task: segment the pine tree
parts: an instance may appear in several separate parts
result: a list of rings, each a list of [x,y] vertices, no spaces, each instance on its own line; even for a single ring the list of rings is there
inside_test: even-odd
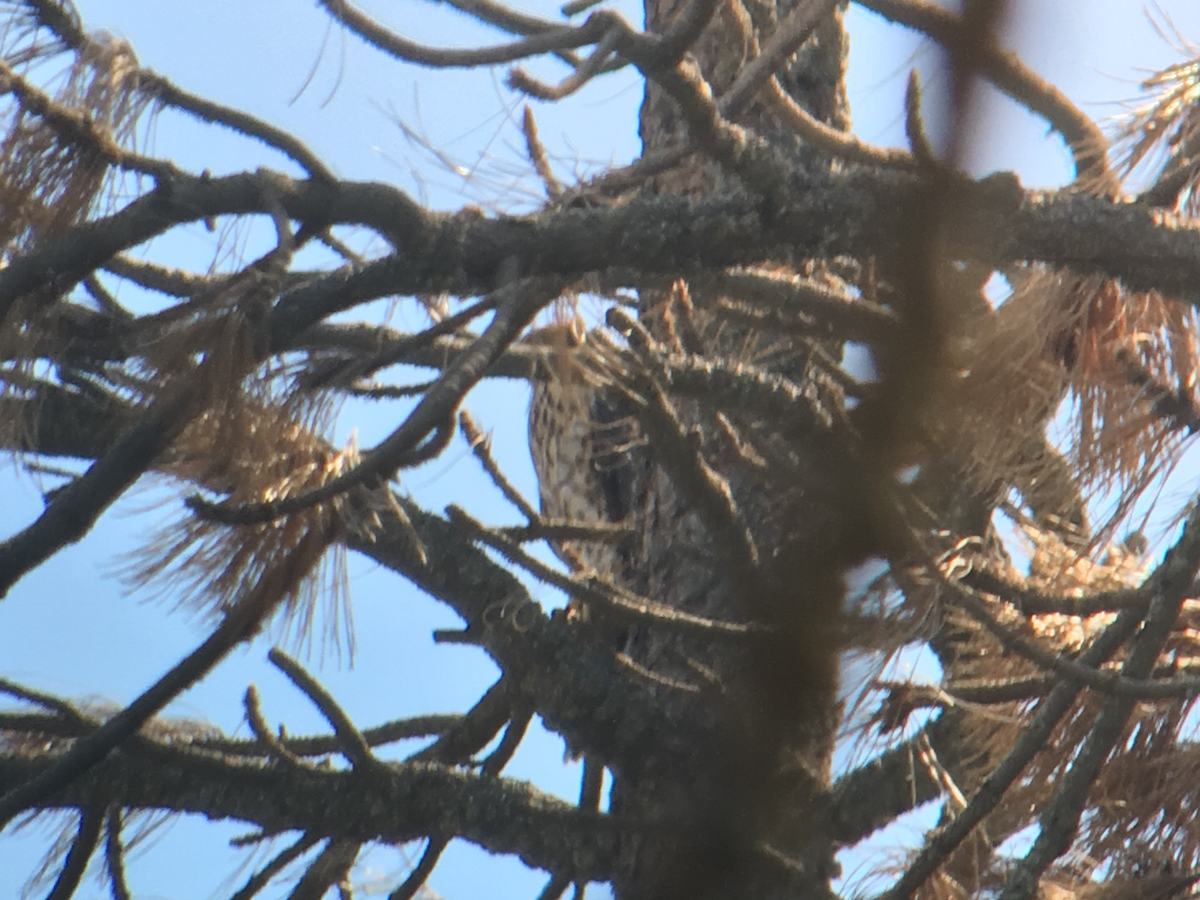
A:
[[[180,496],[180,515],[128,557],[127,579],[190,598],[211,623],[203,643],[127,707],[59,698],[4,680],[14,705],[0,712],[0,826],[67,809],[72,823],[45,868],[56,898],[75,893],[95,856],[115,897],[129,896],[123,859],[141,811],[237,820],[253,830],[252,845],[292,832],[234,896],[289,889],[296,898],[348,892],[364,848],[424,841],[422,856],[392,896],[416,895],[454,838],[547,872],[546,898],[607,881],[618,898],[835,898],[839,851],[935,801],[940,821],[891,873],[876,865],[882,898],[1170,897],[1191,889],[1200,856],[1192,775],[1200,509],[1157,495],[1197,423],[1197,61],[1149,77],[1144,101],[1109,135],[998,43],[1004,2],[973,0],[957,15],[920,0],[860,0],[860,6],[936,40],[945,53],[946,107],[932,110],[914,74],[905,99],[906,149],[875,147],[850,132],[844,1],[646,3],[644,32],[611,11],[574,10],[566,26],[478,0],[450,5],[513,36],[499,45],[446,51],[414,43],[345,2],[322,2],[332,22],[402,63],[464,67],[511,63],[508,86],[534,100],[566,102],[587,82],[632,67],[646,83],[635,163],[569,184],[548,157],[527,107],[524,151],[547,199],[531,214],[437,213],[396,187],[341,178],[293,136],[243,113],[193,96],[139,65],[128,43],[89,30],[63,0],[28,0],[5,7],[5,134],[0,163],[0,437],[27,467],[70,456],[90,463],[47,494],[44,513],[0,545],[0,595],[84,534],[140,478],[166,477]],[[250,689],[245,741],[159,713],[272,622],[309,639],[343,614],[345,552],[361,553],[446,605],[466,624],[437,638],[486,653],[503,674],[468,712],[364,727],[299,662],[278,649],[269,658],[325,716],[330,734],[302,740],[273,729]],[[972,179],[962,163],[983,80],[1045,119],[1072,152],[1076,180],[1063,191],[1030,191],[1010,172]],[[304,174],[197,172],[139,149],[158,110],[173,109],[265,142]],[[184,273],[130,255],[148,240],[228,216],[269,218],[275,246],[225,271]],[[520,495],[462,402],[487,377],[531,381],[530,443],[540,482],[536,501]],[[467,508],[425,509],[395,479],[446,452],[460,433],[521,524],[485,523]],[[536,715],[584,764],[579,804],[562,802],[504,771]],[[414,399],[386,438],[367,450],[329,438],[345,398]],[[393,295],[410,298],[430,323],[414,334],[334,316]],[[888,680],[883,662],[917,644],[937,658],[940,683]],[[399,362],[435,371],[417,388],[380,385],[375,376]],[[120,285],[137,285],[167,298],[159,311],[135,313],[118,302]],[[569,67],[562,81],[543,80],[528,61],[550,54]],[[851,343],[871,349],[872,378],[842,362]],[[542,581],[571,601],[552,612],[530,590]],[[840,682],[848,659],[869,661],[857,691]],[[313,270],[306,259],[318,245],[341,261]],[[405,757],[393,745],[420,736],[433,741]],[[540,540],[554,548],[559,566],[528,552]],[[1148,508],[1170,527],[1144,535]],[[856,762],[834,766],[839,743]]]

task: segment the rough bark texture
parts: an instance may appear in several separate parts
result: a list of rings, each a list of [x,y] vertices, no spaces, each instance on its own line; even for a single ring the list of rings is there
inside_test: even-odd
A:
[[[1079,468],[1046,442],[1045,422],[1085,362],[1122,387],[1137,426],[1197,430],[1193,316],[1200,294],[1200,236],[1191,219],[1081,189],[1035,194],[1004,173],[975,183],[934,159],[910,120],[911,155],[807,141],[760,89],[724,104],[798,9],[819,16],[812,33],[775,69],[785,94],[837,137],[846,132],[844,3],[696,2],[646,5],[647,35],[603,12],[572,28],[507,13],[498,21],[522,35],[514,46],[425,53],[340,2],[323,5],[349,29],[395,57],[435,64],[488,64],[552,50],[593,75],[618,56],[648,79],[639,125],[646,162],[686,152],[621,189],[547,187],[553,201],[531,215],[435,214],[393,186],[341,181],[294,140],[261,123],[185,96],[127,59],[97,80],[109,89],[127,74],[137,110],[152,98],[264,140],[309,172],[303,180],[261,170],[214,178],[120,149],[97,102],[42,96],[19,73],[2,73],[21,113],[0,163],[0,209],[20,210],[0,251],[0,443],[17,451],[95,461],[47,498],[47,511],[0,546],[0,594],[88,528],[136,478],[158,471],[185,483],[184,540],[160,539],[150,568],[186,557],[209,567],[194,578],[221,623],[199,649],[124,710],[98,710],[0,683],[37,709],[0,710],[0,825],[30,809],[80,811],[59,894],[69,893],[103,836],[114,896],[120,896],[121,811],[148,809],[234,819],[264,833],[303,832],[289,854],[319,848],[296,892],[315,896],[343,878],[364,845],[425,839],[425,855],[397,896],[415,894],[449,840],[462,838],[551,873],[547,897],[590,879],[611,881],[620,900],[830,898],[836,851],[952,789],[959,792],[887,898],[962,898],[1006,884],[1004,900],[1023,900],[1072,841],[1158,897],[1191,884],[1159,873],[1165,860],[1200,861],[1194,790],[1195,746],[1178,739],[1198,687],[1200,604],[1188,600],[1200,558],[1200,512],[1151,576],[1112,557],[1099,566],[1077,554],[1091,537]],[[236,741],[154,716],[280,607],[286,610],[324,552],[359,551],[453,610],[464,626],[438,640],[474,645],[503,675],[468,712],[360,728],[293,661],[271,656],[330,722],[331,734],[300,739],[274,733],[247,695],[252,740]],[[531,421],[542,511],[515,496],[476,428],[463,422],[472,449],[526,523],[492,528],[458,507],[437,514],[389,491],[387,480],[442,453],[465,395],[487,376],[540,380]],[[1082,162],[1096,159],[1095,126],[989,42],[996,3],[968,3],[961,18],[913,0],[871,0],[884,14],[915,21],[1001,87],[1055,122]],[[884,649],[921,640],[944,667],[943,685],[880,685],[873,723],[890,749],[835,782],[839,660],[846,647]],[[222,216],[270,216],[279,245],[228,274],[184,273],[122,256],[151,239]],[[321,404],[377,388],[363,382],[399,362],[437,371],[385,441],[366,453],[333,448],[315,425]],[[503,772],[534,714],[589,763],[578,805],[558,801]],[[614,307],[610,343],[552,348],[527,326],[564,295],[637,291],[636,315]],[[328,319],[377,298],[446,293],[465,302],[418,335]],[[121,50],[85,35],[70,9],[50,0],[28,0],[13,34],[44,36],[86,70]],[[295,250],[342,224],[365,228],[392,251],[323,272],[295,270]],[[1024,579],[1010,568],[990,522],[998,504],[1013,497],[1053,545]],[[1068,267],[1046,305],[1032,292],[993,311],[980,286],[998,268],[1017,283],[1034,265]],[[845,572],[870,557],[888,558],[887,607],[849,609]],[[103,166],[149,175],[139,195],[108,215],[95,212]],[[108,278],[164,292],[166,312],[134,316],[102,290]],[[1009,872],[993,855],[1000,840],[1038,824],[1036,847]],[[840,367],[844,342],[870,345],[879,377],[864,385]],[[574,600],[570,611],[547,614],[514,570],[554,585]],[[434,741],[402,762],[382,762],[375,747],[419,735]],[[46,159],[85,161],[71,206]],[[569,574],[531,558],[521,542],[548,539]],[[1173,360],[1148,374],[1120,367],[1131,356]],[[613,772],[611,810],[601,813],[599,765]],[[979,450],[1010,444],[995,471],[979,466]],[[1068,895],[1107,897],[1054,870]],[[916,737],[896,737],[918,710],[931,718]],[[1058,303],[1077,320],[1039,329]],[[1174,324],[1181,340],[1151,347]],[[246,889],[272,880],[271,862]]]
[[[730,527],[745,527],[763,565],[754,584],[742,580],[744,570],[728,564],[731,536],[697,511],[695,491],[687,486],[688,459],[661,459],[667,442],[654,439],[641,509],[635,515],[639,541],[630,589],[684,611],[718,620],[775,622],[783,634],[747,649],[691,642],[647,629],[635,630],[628,648],[632,660],[665,681],[655,691],[667,708],[680,701],[684,684],[708,693],[713,699],[698,741],[684,758],[655,757],[639,771],[617,771],[613,804],[623,813],[687,823],[690,833],[682,844],[649,836],[630,840],[615,887],[619,897],[828,896],[835,849],[827,816],[831,758],[837,721],[837,626],[844,594],[839,564],[857,553],[847,545],[854,512],[843,507],[845,474],[829,451],[828,432],[816,435],[789,423],[767,423],[675,397],[681,427],[691,433],[736,514]],[[812,345],[718,319],[712,312],[724,298],[710,291],[688,288],[691,313],[668,292],[642,292],[643,320],[651,335],[710,358],[753,362],[802,386],[819,430],[843,414],[841,394],[812,359]],[[795,99],[825,123],[844,129],[850,120],[843,87],[847,42],[839,8],[788,61],[785,79]],[[733,19],[735,5],[722,5],[690,52],[717,97],[725,93],[747,60],[747,46]],[[675,100],[650,83],[639,120],[644,154],[664,152],[689,138]],[[648,189],[659,195],[702,196],[721,190],[743,190],[737,179],[711,162],[696,160],[656,177]],[[801,153],[797,136],[756,103],[736,119],[793,156]],[[755,36],[765,44],[791,4],[746,3]],[[664,31],[676,20],[680,4],[646,3],[647,30]],[[739,445],[744,440],[783,465],[756,464]],[[837,359],[841,347],[828,341],[821,348]],[[801,264],[806,276],[827,270]]]

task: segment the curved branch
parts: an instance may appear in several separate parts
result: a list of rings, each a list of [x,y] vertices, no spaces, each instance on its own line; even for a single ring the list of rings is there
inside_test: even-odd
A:
[[[427,67],[472,67],[511,62],[536,55],[578,48],[599,41],[609,29],[603,17],[592,16],[581,26],[560,25],[553,28],[529,32],[523,39],[507,44],[483,48],[439,49],[403,38],[344,0],[320,0],[320,5],[336,20],[374,47],[395,58]]]
[[[1042,117],[1061,135],[1073,153],[1078,181],[1100,186],[1106,192],[1115,189],[1117,182],[1109,167],[1107,156],[1108,142],[1100,128],[1064,94],[1024,65],[1016,56],[989,42],[982,44],[971,44],[972,60],[982,75],[1020,104]],[[861,5],[892,21],[920,31],[948,48],[961,43],[965,24],[959,16],[925,0],[855,0]]]
[[[431,836],[421,857],[400,886],[390,894],[388,900],[411,900],[429,878],[449,843],[447,838]]]
[[[520,282],[498,291],[496,314],[481,336],[446,368],[402,424],[366,454],[358,465],[318,487],[298,495],[269,503],[240,505],[229,512],[240,525],[259,522],[298,512],[373,480],[389,478],[400,467],[425,461],[427,454],[421,452],[427,442],[439,452],[452,437],[453,429],[448,423],[464,397],[545,305],[565,288],[566,284],[561,278],[543,277]]]
[[[262,868],[253,874],[239,890],[231,896],[229,900],[250,900],[258,893],[278,874],[298,858],[306,853],[318,843],[318,839],[305,834],[277,854]]]
[[[92,855],[98,847],[105,818],[104,814],[91,807],[86,807],[81,810],[76,837],[72,843],[58,877],[53,888],[46,900],[69,900],[74,894],[82,880]]]
[[[164,78],[149,70],[142,69],[138,72],[139,88],[164,104],[191,114],[206,122],[221,124],[237,132],[260,141],[289,157],[314,178],[332,181],[335,177],[325,164],[293,135],[244,112],[212,102],[177,88]],[[93,40],[84,30],[69,5],[51,0],[27,0],[26,5],[34,14],[38,23],[53,32],[66,47],[79,52],[92,45]]]
[[[378,764],[365,737],[346,713],[327,691],[298,663],[276,648],[271,650],[268,657],[272,664],[282,671],[317,707],[333,728],[343,754],[355,767],[370,767]]]

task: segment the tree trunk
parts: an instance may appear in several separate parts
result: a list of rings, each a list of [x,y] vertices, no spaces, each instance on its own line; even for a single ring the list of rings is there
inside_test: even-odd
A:
[[[746,527],[762,564],[753,579],[730,560],[737,540],[701,509],[687,460],[678,459],[666,440],[653,440],[636,518],[640,537],[630,589],[676,608],[721,621],[759,621],[781,626],[778,636],[740,645],[718,638],[703,644],[641,628],[628,639],[629,658],[654,678],[664,706],[695,709],[693,690],[707,695],[706,720],[689,722],[697,736],[687,759],[650,755],[638,771],[617,771],[613,797],[614,811],[665,826],[669,838],[652,830],[627,841],[615,888],[618,898],[830,896],[834,848],[825,821],[833,744],[837,723],[837,622],[844,595],[842,563],[854,555],[838,460],[804,423],[764,423],[730,410],[671,396],[671,406],[700,445],[720,494],[727,488],[734,512],[724,524],[734,531]],[[819,424],[841,415],[844,398],[811,358],[811,345],[732,324],[713,313],[721,298],[678,283],[672,293],[642,294],[643,323],[654,339],[733,364],[752,361],[799,384]],[[788,81],[796,100],[829,125],[848,127],[844,79],[847,42],[839,7],[791,59]],[[692,52],[718,98],[748,61],[731,5],[721,5]],[[674,101],[650,82],[641,109],[640,131],[646,156],[678,146],[688,138]],[[692,160],[655,178],[652,191],[696,196],[734,186],[714,163]],[[756,103],[739,120],[794,153],[800,152],[798,138]],[[761,44],[792,4],[753,3],[744,9]],[[667,3],[646,3],[647,29],[664,31],[679,11]],[[821,265],[803,264],[804,275],[832,279]],[[771,455],[773,464],[764,468],[756,453]],[[785,484],[767,473],[790,472]],[[827,347],[836,360],[841,348]]]

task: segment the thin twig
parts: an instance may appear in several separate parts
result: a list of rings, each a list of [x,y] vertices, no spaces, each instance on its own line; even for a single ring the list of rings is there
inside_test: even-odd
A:
[[[486,746],[511,717],[513,705],[511,680],[501,676],[485,693],[460,719],[454,726],[445,730],[434,743],[411,756],[407,762],[439,762],[452,765],[462,764],[470,760],[474,754]]]
[[[637,535],[633,529],[616,524],[605,523],[581,524],[556,520],[539,519],[538,521],[525,526],[515,526],[496,528],[497,533],[516,543],[526,543],[539,540],[556,541],[583,541],[605,543],[621,543],[630,541]]]
[[[449,838],[431,835],[421,858],[401,884],[388,895],[388,900],[411,900],[426,882],[432,873],[449,842]]]
[[[435,382],[430,381],[411,385],[394,385],[374,384],[369,386],[365,385],[339,385],[329,388],[339,393],[348,396],[367,400],[378,401],[400,399],[423,395]]]
[[[594,43],[602,37],[607,28],[603,21],[593,21],[594,17],[579,26],[562,25],[555,29],[533,33],[511,43],[487,47],[460,49],[435,48],[406,39],[386,28],[369,16],[344,0],[320,0],[321,5],[334,18],[371,45],[393,57],[428,67],[473,67],[511,62],[541,54],[573,49]]]
[[[119,168],[151,176],[157,179],[168,180],[179,171],[173,163],[133,153],[122,148],[111,135],[96,125],[90,117],[62,105],[28,82],[0,59],[0,93],[10,93],[17,99],[19,106],[42,119],[65,142],[77,148],[82,153],[97,153],[108,163]]]
[[[720,6],[720,0],[692,0],[682,9],[676,7],[666,29],[660,35],[638,35],[637,45],[652,48],[645,54],[652,58],[654,67],[675,66],[684,54],[691,50]]]
[[[489,436],[482,433],[467,410],[462,410],[459,414],[460,429],[475,457],[496,486],[507,500],[531,523],[541,523],[541,517],[531,504],[512,484],[500,468],[491,453],[491,441]]]
[[[613,27],[605,31],[593,50],[572,73],[553,86],[534,77],[521,67],[516,67],[509,73],[508,85],[515,90],[544,101],[559,101],[582,89],[592,78],[602,70],[622,44],[626,35],[620,28]],[[596,13],[589,19],[590,23],[602,14]]]
[[[803,139],[814,147],[842,159],[863,164],[905,169],[913,168],[915,164],[912,156],[904,150],[879,146],[868,143],[848,132],[841,131],[822,122],[806,110],[787,94],[777,77],[772,77],[766,84],[767,98],[774,112]]]
[[[760,90],[764,90],[767,102],[784,123],[809,144],[840,158],[876,165],[900,167],[912,167],[912,158],[904,151],[870,145],[851,134],[832,127],[820,121],[794,100],[785,90],[776,75],[772,74],[762,82],[761,77],[778,66],[765,67],[757,70],[754,79]],[[760,52],[757,32],[747,10],[741,0],[730,0],[731,22],[752,60],[756,60]],[[733,117],[753,95],[747,90],[751,82],[748,78],[740,89],[741,77],[735,85],[718,100],[717,109],[726,117]],[[803,24],[807,19],[797,13],[794,28]],[[783,46],[772,44],[772,56]],[[794,12],[805,7],[795,7]],[[752,61],[747,69],[756,64]]]
[[[527,279],[496,292],[501,295],[496,314],[481,336],[444,369],[441,376],[400,426],[361,459],[360,463],[318,487],[278,501],[216,508],[199,498],[188,501],[219,520],[224,516],[239,524],[263,522],[299,512],[331,499],[361,484],[387,479],[414,458],[423,461],[430,456],[425,451],[443,448],[454,431],[447,428],[447,421],[464,397],[547,302],[561,292],[567,283],[554,275]]]
[[[375,766],[378,762],[365,738],[342,708],[325,689],[294,660],[277,648],[273,648],[268,655],[269,661],[283,672],[316,706],[332,727],[340,742],[340,749],[353,766],[365,768]]]
[[[105,866],[108,873],[111,893],[113,900],[132,900],[132,895],[127,882],[124,863],[125,851],[121,841],[122,817],[120,809],[114,806],[108,809],[105,819]]]
[[[214,289],[226,280],[227,276],[195,273],[183,269],[168,267],[144,260],[136,259],[124,254],[119,254],[106,260],[103,269],[140,286],[171,296],[191,298]]]
[[[413,352],[432,345],[438,338],[448,335],[456,335],[462,339],[476,337],[459,333],[467,324],[495,308],[497,301],[496,294],[489,294],[454,314],[445,317],[428,328],[413,334],[395,338],[364,358],[357,357],[334,369],[325,369],[308,373],[301,377],[301,383],[306,387],[316,387],[331,383],[345,383],[373,374],[379,369],[403,361]]]
[[[905,131],[913,157],[919,165],[932,171],[941,169],[941,163],[926,132],[920,110],[921,93],[919,76],[917,70],[913,68],[910,72],[905,91]]]
[[[746,639],[771,630],[762,625],[725,622],[694,615],[646,598],[635,596],[597,576],[583,577],[565,574],[533,557],[495,531],[484,526],[459,507],[452,505],[446,509],[450,521],[463,528],[474,538],[499,552],[512,562],[530,572],[533,576],[600,611],[621,620],[645,621],[674,629],[682,633],[694,633],[709,636],[724,635]]]
[[[96,275],[92,274],[83,279],[83,285],[103,313],[118,321],[131,321],[136,317],[117,301],[114,295],[107,289]]]
[[[1060,614],[1085,618],[1099,613],[1114,612],[1133,607],[1145,608],[1149,600],[1149,593],[1145,584],[1136,588],[1124,588],[1099,592],[1078,597],[1051,595],[1035,591],[1016,583],[1011,582],[984,568],[974,568],[960,577],[961,583],[975,589],[998,597],[1013,605],[1025,615]],[[1200,582],[1195,589],[1200,592]]]
[[[26,687],[0,676],[0,693],[8,694],[19,699],[51,710],[75,726],[91,726],[96,724],[94,720],[83,714],[79,709],[69,702],[35,689]]]
[[[376,747],[405,740],[439,735],[460,722],[462,717],[458,714],[434,714],[396,720],[366,729],[362,733],[369,746]],[[288,752],[303,757],[327,755],[339,751],[340,739],[335,736],[319,736],[299,737],[290,735],[285,739],[279,739]],[[263,756],[263,749],[256,740],[233,740],[226,738],[204,738],[195,742],[198,746],[230,755],[250,757]]]
[[[161,102],[188,113],[205,122],[222,125],[234,131],[257,140],[282,153],[296,163],[314,179],[331,183],[337,180],[335,175],[321,159],[294,135],[240,110],[222,105],[182,90],[161,76],[147,71],[142,74],[144,89]]]
[[[294,767],[312,770],[310,765],[290,751],[269,727],[261,711],[260,700],[256,687],[250,684],[245,691],[243,702],[247,721],[255,737],[264,747],[268,755]]]
[[[324,849],[309,865],[307,869],[288,896],[288,900],[323,900],[333,886],[345,884],[349,872],[362,848],[361,842],[346,838],[330,838]]]
[[[729,117],[736,117],[752,100],[762,86],[810,36],[821,22],[830,15],[839,0],[802,0],[793,6],[784,19],[778,23],[766,45],[748,62],[742,67],[733,83],[722,95],[719,102],[720,112]]]
[[[243,886],[229,900],[250,900],[257,894],[278,874],[289,865],[317,844],[321,838],[305,833],[273,857],[269,862],[251,876]]]
[[[498,776],[514,755],[526,733],[534,711],[527,703],[516,707],[510,720],[498,745],[484,760],[481,767],[481,773],[490,776]]]
[[[491,0],[444,0],[448,5],[491,25],[513,34],[527,35],[555,31],[563,26],[561,22],[544,19]],[[579,65],[580,60],[574,53],[564,50],[553,53],[573,68]]]
[[[1117,183],[1107,161],[1107,141],[1101,129],[1060,91],[1028,68],[1013,54],[1006,52],[990,40],[985,44],[971,46],[972,58],[980,73],[1017,102],[1044,118],[1061,134],[1073,153],[1077,180],[1101,186],[1106,191],[1115,189]],[[861,5],[893,21],[920,31],[947,47],[955,45],[964,25],[960,17],[926,0],[857,0]]]
[[[527,154],[541,180],[547,197],[553,202],[560,200],[564,190],[555,175],[547,157],[546,150],[540,139],[531,107],[525,104],[523,111],[522,124],[522,132],[525,139]]]

